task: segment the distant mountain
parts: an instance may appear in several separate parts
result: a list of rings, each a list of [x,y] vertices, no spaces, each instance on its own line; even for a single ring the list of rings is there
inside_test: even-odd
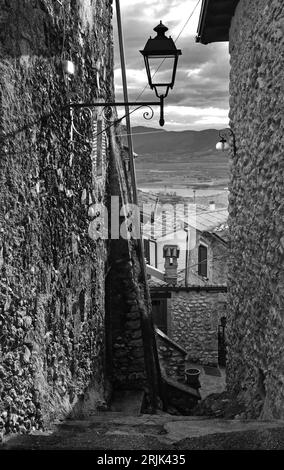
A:
[[[199,131],[190,130],[182,131],[170,131],[142,126],[132,127],[134,148],[135,152],[141,155],[149,154],[170,153],[180,154],[196,152],[215,151],[215,147],[218,140],[219,140],[218,131],[214,129],[211,129]]]
[[[135,161],[135,165],[138,183],[140,187],[160,187],[167,186],[168,188],[211,187],[225,188],[228,184],[228,166],[229,160],[227,152],[221,152],[216,150],[216,144],[219,139],[218,130],[213,129],[198,131],[189,130],[183,131],[164,131],[166,130],[140,126],[132,127],[134,150],[138,157]],[[121,132],[125,133],[125,129]]]

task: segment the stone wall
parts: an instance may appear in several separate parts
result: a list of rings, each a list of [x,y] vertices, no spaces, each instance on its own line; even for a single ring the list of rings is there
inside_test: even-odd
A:
[[[156,327],[156,337],[157,345],[161,368],[165,373],[169,377],[180,382],[185,382],[185,360],[188,352],[172,340],[160,330]]]
[[[118,239],[120,240],[112,240],[110,256],[111,263],[108,292],[110,296],[112,347],[111,355],[112,357],[112,372],[114,383],[116,388],[132,388],[130,387],[143,388],[146,384],[144,349],[142,334],[141,316],[145,307],[144,299],[144,291],[139,260],[135,251],[135,246],[134,242]],[[125,222],[125,218],[121,215],[120,220],[120,225]]]
[[[206,289],[206,287],[183,289],[173,291],[171,300],[170,317],[169,336],[188,352],[188,360],[200,364],[216,366],[218,363],[218,326],[219,320],[222,316],[226,316],[226,288],[217,288]]]
[[[231,24],[230,37],[231,70],[230,77],[230,112],[231,126],[236,136],[237,151],[235,156],[231,155],[230,210],[229,222],[232,248],[229,269],[229,298],[228,302],[229,326],[228,384],[230,391],[243,400],[247,408],[247,417],[284,418],[284,262],[284,220],[283,216],[284,186],[284,146],[283,137],[284,129],[283,106],[284,30],[284,5],[282,0],[240,0]]]
[[[111,164],[109,170],[109,208],[113,203],[113,196],[118,197],[116,210],[111,211],[113,219],[117,216],[120,235],[110,241],[109,258],[109,272],[107,280],[107,296],[109,300],[109,310],[108,314],[111,333],[108,364],[111,364],[111,374],[115,389],[130,389],[135,388],[144,389],[149,400],[151,408],[157,406],[157,398],[160,393],[160,373],[154,331],[151,315],[151,301],[142,264],[141,241],[132,237],[136,232],[132,230],[131,208],[130,204],[133,200],[133,195],[131,177],[124,164],[120,141],[113,139]],[[127,238],[122,237],[125,232],[129,232]]]
[[[82,397],[92,406],[104,399],[104,275],[106,251],[104,242],[91,240],[88,235],[88,205],[94,201],[94,170],[90,146],[78,137],[70,147],[69,142],[70,125],[69,110],[64,108],[68,101],[68,85],[62,73],[62,58],[69,58],[75,62],[76,74],[69,85],[74,100],[91,100],[100,97],[110,98],[113,92],[112,75],[112,59],[111,2],[100,0],[90,3],[82,0],[58,2],[49,0],[33,1],[0,0],[0,180],[0,267],[1,271],[0,298],[0,430],[25,432],[40,428],[49,420],[75,410],[81,410]]]
[[[228,243],[222,240],[218,240],[218,234],[216,237],[213,233],[212,238],[213,259],[212,262],[212,274],[213,272],[212,280],[212,284],[217,285],[227,285],[228,267],[228,258],[229,254]]]

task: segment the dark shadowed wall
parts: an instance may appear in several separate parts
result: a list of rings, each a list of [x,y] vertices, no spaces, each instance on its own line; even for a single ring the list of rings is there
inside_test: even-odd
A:
[[[0,212],[0,266],[1,272],[0,295],[0,424],[2,431],[26,432],[40,427],[49,420],[81,407],[80,402],[85,391],[85,405],[93,406],[104,399],[104,278],[106,254],[104,242],[92,240],[88,235],[88,206],[93,200],[92,191],[96,188],[94,163],[91,158],[90,144],[76,136],[73,147],[69,143],[70,123],[69,110],[63,108],[68,102],[68,87],[62,72],[62,59],[71,59],[76,65],[76,74],[69,85],[73,100],[110,99],[113,93],[112,72],[112,57],[111,2],[99,0],[95,2],[81,0],[61,2],[64,6],[55,1],[8,1],[0,0]],[[84,132],[84,118],[79,129]],[[102,186],[100,197],[104,197],[104,186]],[[108,164],[108,152],[105,163],[105,172]]]

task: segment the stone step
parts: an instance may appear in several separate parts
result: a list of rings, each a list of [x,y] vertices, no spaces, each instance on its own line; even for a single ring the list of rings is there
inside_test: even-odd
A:
[[[162,416],[154,415],[126,416],[122,413],[108,412],[101,412],[101,416],[94,417],[90,420],[69,420],[48,433],[37,432],[31,435],[12,435],[6,439],[0,449],[81,449],[146,449],[152,450],[157,449],[240,449],[284,449],[284,421],[252,421],[213,419],[192,417]],[[103,419],[103,414],[111,420]],[[101,419],[100,423],[95,421]]]
[[[144,390],[120,390],[114,392],[111,403],[110,410],[112,412],[119,412],[128,415],[136,416],[141,414],[141,409],[144,396]]]
[[[209,419],[202,420],[198,419],[193,421],[185,420],[177,422],[170,421],[164,424],[164,428],[166,432],[166,441],[173,443],[181,441],[185,439],[198,438],[210,435],[221,434],[239,433],[257,431],[261,432],[262,431],[274,429],[279,429],[283,430],[284,426],[284,422],[276,420],[274,421],[246,420],[248,421],[241,420]]]

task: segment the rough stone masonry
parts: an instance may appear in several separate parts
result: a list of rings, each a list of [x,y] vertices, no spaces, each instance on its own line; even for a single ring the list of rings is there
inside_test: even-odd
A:
[[[1,153],[0,220],[1,231],[0,242],[0,434],[7,432],[26,432],[41,428],[51,420],[70,413],[77,414],[104,403],[111,393],[112,382],[128,379],[128,386],[146,385],[142,338],[148,313],[144,303],[144,291],[138,286],[139,256],[126,256],[119,265],[120,274],[126,272],[119,281],[125,309],[121,314],[123,318],[123,334],[128,334],[124,324],[128,316],[130,332],[127,337],[128,361],[123,370],[122,356],[111,352],[126,339],[111,334],[113,320],[109,316],[113,313],[116,285],[106,283],[105,272],[111,265],[113,273],[120,260],[109,243],[89,236],[90,214],[95,203],[107,201],[112,191],[108,181],[111,154],[110,145],[106,145],[104,159],[101,166],[103,174],[96,174],[97,164],[88,141],[76,135],[70,145],[70,115],[67,106],[70,98],[74,101],[113,101],[113,52],[111,18],[111,1],[66,1],[61,3],[54,1],[6,1],[0,0],[0,149]],[[73,60],[77,71],[71,81],[67,80],[62,68],[62,60]],[[89,123],[84,115],[76,124],[81,132],[87,134]],[[108,361],[114,361],[115,379],[111,376],[113,364]],[[119,167],[115,172],[117,181],[121,176]],[[140,313],[144,318],[144,327],[140,323]],[[124,250],[129,252],[130,247],[126,241]],[[117,194],[121,196],[122,187]]]
[[[169,328],[171,337],[187,351],[189,361],[205,365],[214,366],[218,366],[218,327],[221,316],[226,316],[227,302],[226,286],[217,286],[213,287],[209,290],[205,286],[200,287],[191,287],[188,292],[186,289],[172,292],[170,322]]]
[[[284,418],[284,211],[284,144],[283,140],[284,130],[283,110],[284,106],[283,81],[284,55],[284,5],[282,0],[240,0],[231,23],[230,38],[231,69],[230,76],[230,112],[231,126],[236,135],[237,153],[232,158],[230,190],[230,214],[231,250],[228,291],[229,335],[228,382],[230,390],[245,402],[247,417]]]
[[[71,142],[71,114],[67,105],[70,99],[75,102],[113,101],[113,79],[112,2],[79,0],[59,2],[50,0],[20,1],[0,0],[0,179],[0,271],[0,434],[15,432],[26,433],[43,427],[56,418],[86,414],[100,407],[105,408],[114,388],[139,388],[145,390],[149,406],[157,404],[158,366],[153,327],[150,314],[150,300],[141,263],[142,253],[138,241],[100,239],[95,234],[101,230],[98,207],[103,205],[110,208],[113,194],[119,199],[120,223],[126,222],[127,214],[122,211],[122,206],[133,201],[131,184],[122,157],[123,151],[114,126],[98,140],[99,120],[106,126],[103,115],[97,113],[92,123],[88,113],[74,115],[74,122],[82,137],[74,131]],[[63,72],[62,62],[67,60],[75,63],[75,73],[69,81]]]
[[[8,1],[0,0],[0,153],[0,189],[0,265],[1,271],[0,302],[0,426],[3,432],[19,431],[24,432],[40,428],[51,419],[64,415],[78,407],[83,394],[89,387],[93,390],[90,401],[95,403],[104,399],[104,274],[106,254],[103,242],[94,243],[87,235],[88,225],[87,208],[81,202],[83,188],[90,195],[92,190],[90,148],[83,140],[75,142],[73,148],[69,144],[70,121],[69,111],[63,108],[68,102],[68,87],[74,100],[92,99],[112,96],[112,59],[111,2],[64,1],[62,6],[57,1]],[[74,60],[77,74],[69,86],[64,78],[62,67],[62,59]]]

